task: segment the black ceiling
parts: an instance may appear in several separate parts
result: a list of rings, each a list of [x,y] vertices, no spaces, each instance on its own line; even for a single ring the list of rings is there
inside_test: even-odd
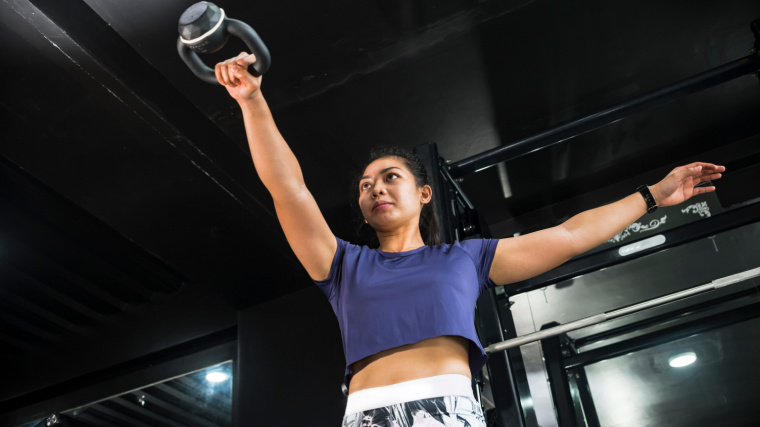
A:
[[[270,198],[257,178],[248,153],[239,109],[222,88],[200,82],[182,63],[176,51],[177,19],[194,0],[1,0],[2,81],[0,161],[3,209],[0,302],[0,335],[9,360],[37,351],[60,331],[77,329],[56,342],[65,354],[79,354],[63,340],[85,341],[108,334],[109,328],[72,328],[87,319],[116,328],[124,315],[154,323],[173,303],[179,320],[208,300],[214,308],[203,311],[210,324],[190,326],[174,343],[234,324],[235,311],[312,285],[290,251],[273,214]],[[433,140],[444,158],[456,161],[546,129],[746,55],[755,41],[748,24],[760,16],[760,3],[753,1],[519,1],[515,0],[315,1],[217,2],[229,15],[253,26],[272,52],[272,64],[262,86],[280,129],[301,162],[307,182],[334,232],[347,240],[353,237],[350,178],[360,167],[371,146],[390,143],[410,148]],[[760,151],[760,88],[757,78],[746,76],[649,112],[643,112],[603,128],[466,177],[462,185],[499,237],[552,225],[572,214],[626,195],[642,182],[652,183],[677,164],[697,159],[730,165]],[[86,372],[86,368],[19,383],[0,396],[1,401]],[[209,64],[236,54],[244,47],[234,39],[222,52],[206,58]],[[144,352],[164,347],[158,334]],[[503,177],[508,178],[511,197],[504,198]],[[55,312],[51,298],[68,307]]]

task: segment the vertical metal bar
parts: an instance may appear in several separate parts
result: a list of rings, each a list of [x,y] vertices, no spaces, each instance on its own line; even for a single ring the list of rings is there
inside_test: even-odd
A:
[[[522,411],[522,417],[527,425],[538,425],[537,419],[533,405],[523,405],[522,402],[532,402],[532,397],[528,380],[527,373],[520,348],[511,348],[506,350],[511,372],[515,383],[517,395],[516,396],[521,405]],[[505,296],[501,297],[497,296],[495,301],[501,323],[502,336],[507,339],[511,339],[517,337],[517,332],[511,310],[511,306],[508,297]]]
[[[586,426],[586,421],[584,415],[583,408],[580,396],[578,384],[575,376],[573,372],[569,371],[568,370],[567,375],[568,383],[573,406],[573,413],[575,417],[575,421],[576,425],[581,426]]]
[[[414,152],[427,168],[432,181],[436,213],[443,241],[447,243],[452,243],[460,238],[457,228],[462,228],[463,232],[478,230],[481,236],[486,237],[490,236],[487,226],[482,222],[460,189],[448,174],[445,163],[438,153],[435,143],[428,143],[415,148]],[[514,365],[523,365],[519,351],[511,357],[506,351],[489,356],[488,367],[490,378],[490,384],[499,421],[502,426],[524,427],[525,424],[516,375],[526,376],[524,372],[516,374]],[[510,313],[506,316],[502,316],[509,324],[503,325],[497,305],[495,291],[493,289],[481,295],[476,306],[476,325],[481,342],[487,344],[504,340],[503,330],[509,330],[514,336],[515,330]],[[457,209],[457,196],[463,199],[464,216]],[[473,221],[478,221],[477,225],[469,223]],[[527,377],[523,380],[527,384]]]
[[[526,426],[522,411],[514,366],[506,350],[489,355],[487,366],[490,378],[490,383],[497,414],[501,425],[505,427],[522,427]],[[478,298],[477,309],[478,333],[482,342],[487,343],[500,340],[504,337],[503,331],[510,328],[500,322],[493,289]],[[515,330],[513,324],[511,330]]]
[[[569,372],[574,377],[577,388],[579,401],[584,415],[586,426],[591,427],[600,427],[599,421],[592,395],[590,389],[585,369],[584,367],[580,367]]]
[[[449,186],[445,179],[442,170],[441,160],[435,143],[428,143],[416,147],[414,150],[415,155],[419,158],[426,167],[432,182],[434,208],[440,231],[443,242],[448,243],[454,243],[456,235],[455,232],[456,227],[453,221],[452,202],[450,195]]]
[[[571,393],[566,370],[564,369],[561,341],[559,336],[554,336],[541,341],[541,345],[544,356],[552,397],[556,412],[559,427],[573,427],[577,426]],[[541,327],[544,329],[551,327],[556,326],[556,323],[551,323]]]

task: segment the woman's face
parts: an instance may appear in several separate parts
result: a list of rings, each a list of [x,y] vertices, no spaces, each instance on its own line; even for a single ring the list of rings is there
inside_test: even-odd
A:
[[[409,225],[418,226],[420,213],[423,205],[430,201],[431,191],[429,186],[418,187],[414,177],[401,159],[394,157],[385,157],[374,161],[367,166],[359,183],[359,203],[363,216],[376,231],[389,231]]]

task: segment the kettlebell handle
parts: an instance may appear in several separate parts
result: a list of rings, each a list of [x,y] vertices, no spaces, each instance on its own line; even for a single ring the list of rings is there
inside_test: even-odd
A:
[[[271,63],[271,57],[268,49],[255,31],[250,26],[243,22],[238,20],[223,17],[220,30],[227,34],[241,39],[255,56],[256,60],[249,69],[250,73],[255,76],[261,76],[268,70]],[[198,55],[180,36],[177,40],[177,49],[181,58],[194,74],[202,80],[208,83],[215,84],[219,84],[213,69],[204,64]]]

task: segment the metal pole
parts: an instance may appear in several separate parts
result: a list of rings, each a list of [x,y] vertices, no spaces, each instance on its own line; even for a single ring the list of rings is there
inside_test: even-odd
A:
[[[572,331],[634,313],[699,294],[744,281],[748,279],[760,276],[760,267],[725,277],[702,285],[620,309],[599,314],[565,324],[490,345],[485,348],[487,354],[522,345]]]
[[[743,76],[755,73],[760,70],[760,55],[757,51],[752,54],[659,89],[654,90],[614,106],[503,146],[495,148],[448,165],[451,177],[458,178],[555,144],[598,128],[636,113],[663,105],[677,99]],[[753,25],[758,25],[756,20]]]
[[[593,395],[591,391],[585,369],[581,368],[571,370],[567,372],[570,379],[571,385],[574,386],[577,391],[579,404],[582,411],[582,416],[586,427],[601,427],[593,399]]]
[[[475,227],[483,237],[490,237],[490,232],[477,215],[472,204],[466,197],[456,181],[449,176],[443,159],[439,156],[435,142],[415,147],[415,153],[427,168],[432,180],[436,212],[442,240],[448,244],[460,239],[459,230],[465,235],[474,229],[468,227]],[[516,355],[505,352],[493,355],[488,361],[489,384],[494,400],[496,414],[501,425],[515,426],[527,426],[520,394],[520,383],[528,383],[524,369],[515,368],[515,365],[523,366],[519,350]],[[500,316],[495,293],[492,288],[477,300],[476,321],[477,333],[482,342],[497,342],[513,337],[505,334],[514,333],[514,325],[511,321],[511,316]],[[478,402],[482,405],[481,394],[482,390],[476,380],[475,392]],[[460,205],[473,216],[461,217]],[[480,221],[476,224],[471,222]]]
[[[578,426],[573,402],[573,398],[568,376],[563,361],[563,350],[567,350],[568,341],[567,336],[552,336],[541,340],[541,346],[545,361],[547,378],[550,384],[551,394],[555,409],[555,413],[559,427],[574,427]],[[551,324],[545,326],[551,326]]]
[[[746,287],[745,289],[718,298],[714,298],[707,301],[685,306],[659,315],[650,316],[644,319],[628,324],[598,332],[598,333],[577,338],[573,340],[573,344],[578,348],[584,347],[594,343],[633,332],[641,331],[653,326],[681,317],[686,314],[692,314],[703,313],[719,305],[727,302],[739,300],[743,298],[758,294],[758,287]]]
[[[621,356],[675,341],[722,328],[752,319],[760,318],[760,304],[756,301],[752,301],[745,305],[728,311],[694,319],[686,323],[677,324],[659,329],[598,348],[589,350],[563,358],[563,365],[565,369],[572,369]]]

